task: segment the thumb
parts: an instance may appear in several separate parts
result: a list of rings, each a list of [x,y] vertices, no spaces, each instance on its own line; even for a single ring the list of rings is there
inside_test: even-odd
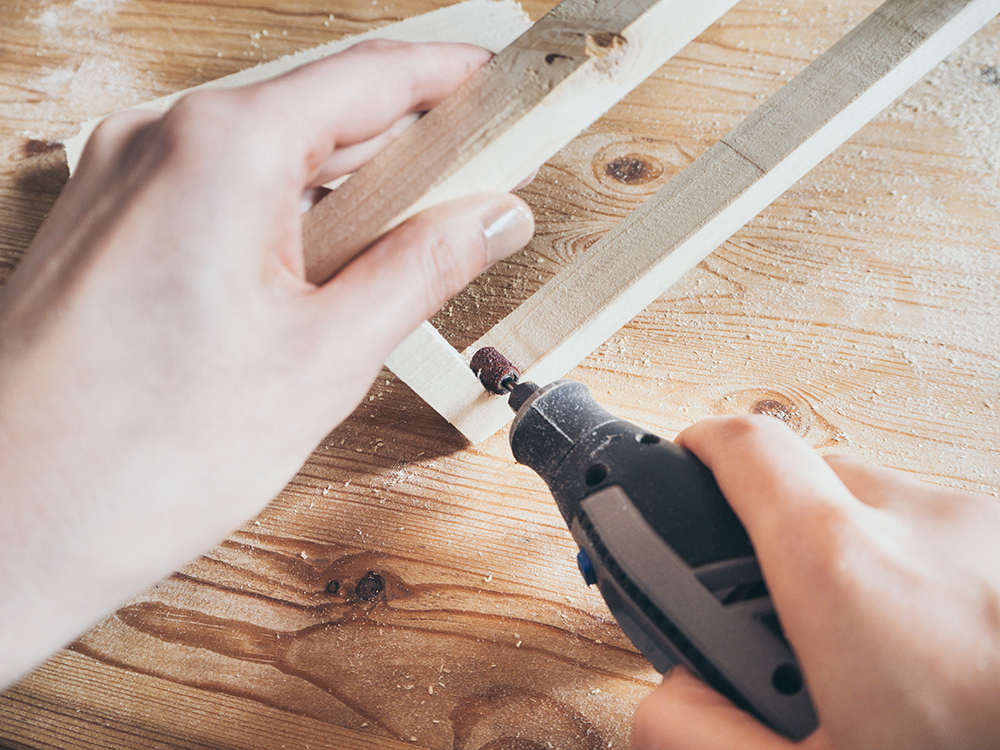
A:
[[[377,357],[384,358],[394,346],[491,264],[522,248],[531,238],[534,228],[531,211],[522,200],[510,194],[470,196],[435,206],[406,221],[353,260],[320,290],[324,305],[345,314],[353,310],[357,325],[356,332]]]
[[[641,702],[636,711],[631,735],[631,750],[760,750],[783,750],[797,746],[793,742],[777,734],[708,686],[683,667],[677,666],[666,674],[662,683]]]

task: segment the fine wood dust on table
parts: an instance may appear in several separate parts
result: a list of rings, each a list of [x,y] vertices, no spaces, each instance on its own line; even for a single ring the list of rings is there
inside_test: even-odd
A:
[[[350,473],[336,493],[299,478],[262,516],[221,547],[132,604],[75,647],[106,665],[122,658],[132,671],[178,679],[191,688],[233,695],[253,684],[252,698],[378,737],[411,738],[427,747],[481,747],[500,736],[518,736],[542,746],[554,735],[568,748],[602,747],[625,734],[632,706],[655,682],[655,677],[601,609],[596,594],[564,583],[578,578],[564,529],[558,539],[550,499],[535,491],[538,503],[498,509],[494,497],[511,493],[526,476],[509,478],[489,455],[475,454],[427,459],[414,468],[421,480],[391,485],[385,504],[375,501],[379,472]],[[350,458],[336,440],[323,453],[341,466]],[[409,450],[388,433],[386,454]],[[475,477],[489,492],[474,492],[467,477]]]
[[[837,173],[872,161],[861,145],[838,164],[834,161],[765,213],[590,358],[578,374],[633,419],[671,435],[697,419],[715,414],[758,412],[779,417],[819,449],[851,452],[947,486],[995,494],[1000,486],[995,434],[1000,341],[988,321],[996,315],[995,280],[1000,264],[989,223],[974,232],[968,224],[940,220],[939,211],[886,224],[870,237],[872,222],[856,218],[872,204],[848,200],[832,203],[830,186],[842,183]],[[952,171],[950,196],[974,215],[990,207],[989,198]],[[934,200],[940,186],[931,181],[922,189],[908,183],[914,201]],[[946,311],[954,298],[964,299],[963,310],[949,315]],[[888,117],[884,126],[895,143],[895,127]]]

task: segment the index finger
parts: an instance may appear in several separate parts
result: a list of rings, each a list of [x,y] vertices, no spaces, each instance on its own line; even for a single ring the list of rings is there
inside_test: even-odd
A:
[[[451,94],[473,73],[491,58],[490,51],[472,45],[443,43],[416,44],[376,39],[356,45],[336,55],[305,65],[279,77],[248,87],[243,91],[256,99],[257,111],[288,124],[306,146],[311,158],[323,160],[335,149],[366,141],[382,133],[406,114],[429,109]]]
[[[677,437],[677,443],[692,451],[713,473],[723,493],[743,523],[753,543],[763,573],[783,619],[794,615],[790,610],[808,609],[811,582],[831,574],[830,566],[849,546],[844,541],[858,525],[865,506],[855,498],[833,470],[811,447],[778,420],[760,415],[709,418],[688,428]]]
[[[805,515],[825,509],[848,509],[858,503],[826,461],[783,423],[772,417],[756,415],[705,418],[677,435],[676,442],[692,451],[713,473],[722,490],[752,536],[786,530],[786,526]]]

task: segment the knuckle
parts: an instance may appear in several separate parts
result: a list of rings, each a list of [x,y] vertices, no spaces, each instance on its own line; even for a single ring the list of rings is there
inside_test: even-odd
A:
[[[202,90],[189,93],[180,98],[172,107],[167,117],[173,119],[180,127],[197,126],[202,122],[208,121],[227,116],[232,107],[233,96],[230,92],[222,90]]]
[[[151,122],[156,119],[156,115],[146,110],[126,110],[110,115],[100,122],[88,138],[85,151],[81,161],[81,166],[87,162],[104,163],[125,151],[138,134]]]
[[[281,173],[280,149],[274,147],[275,124],[266,120],[269,110],[260,99],[261,94],[252,87],[244,89],[197,91],[184,96],[164,115],[160,130],[161,146],[169,157],[206,178],[219,163],[226,163],[225,173],[232,179],[248,179],[265,172]]]
[[[124,135],[132,131],[138,123],[139,118],[133,109],[109,115],[98,124],[90,136],[90,143],[103,147],[118,143]]]
[[[239,91],[206,90],[192,93],[184,96],[164,115],[161,133],[166,145],[173,151],[183,154],[190,153],[198,159],[212,153],[228,153],[235,149],[243,149],[258,130],[249,114],[256,111],[251,92]]]
[[[776,418],[760,414],[742,414],[727,418],[722,426],[725,439],[756,445],[765,445],[779,438],[786,438],[791,432],[785,424]]]
[[[402,41],[385,39],[373,39],[359,42],[351,46],[348,51],[365,54],[382,54],[407,48],[412,45]]]
[[[202,91],[188,94],[178,100],[163,118],[163,134],[174,145],[186,145],[193,141],[212,138],[216,133],[228,132],[237,119],[233,115],[232,97],[223,92],[215,91]]]

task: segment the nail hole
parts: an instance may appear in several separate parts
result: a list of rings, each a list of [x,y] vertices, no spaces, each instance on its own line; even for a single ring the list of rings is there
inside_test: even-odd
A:
[[[596,31],[587,35],[588,46],[591,44],[602,49],[613,49],[624,45],[626,42],[625,38],[619,34],[608,31]]]
[[[339,581],[335,580],[331,580],[325,585],[325,590],[328,594],[333,595],[337,594],[340,586]]]

